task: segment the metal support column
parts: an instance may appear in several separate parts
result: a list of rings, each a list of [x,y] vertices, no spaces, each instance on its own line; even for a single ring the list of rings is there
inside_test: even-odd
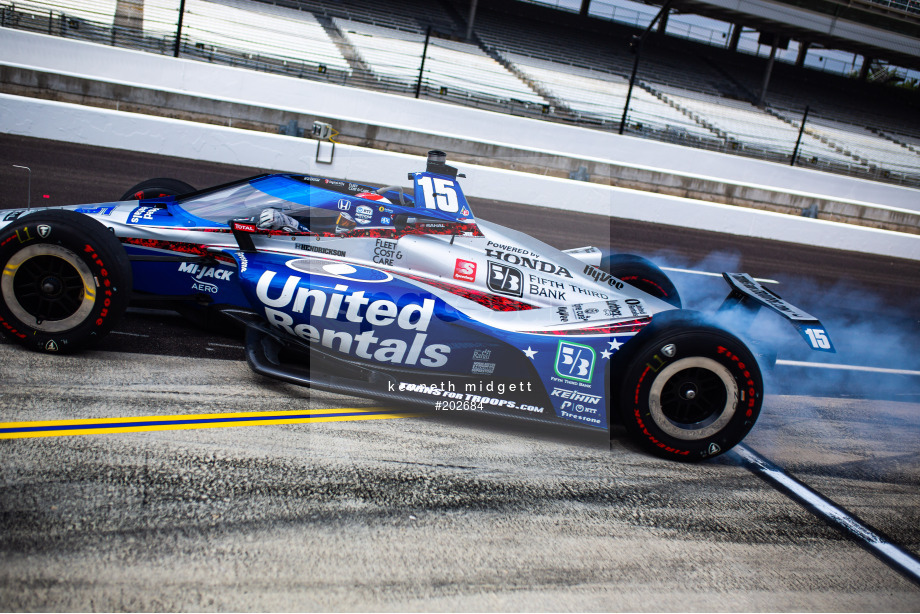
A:
[[[744,29],[742,25],[738,24],[732,24],[732,30],[727,47],[729,51],[733,52],[737,51],[737,49],[743,29]]]
[[[173,57],[179,57],[181,42],[181,38],[185,7],[185,0],[180,0],[178,20]]]
[[[415,94],[415,98],[419,99],[423,79],[423,75],[426,57],[430,39],[431,31],[431,26],[427,25],[426,34],[421,61]]]
[[[871,67],[873,60],[874,59],[866,55],[863,55],[863,61],[860,69],[859,76],[859,80],[865,82],[868,78]]]
[[[797,139],[791,159],[790,165],[795,166],[805,126],[809,112],[809,107],[810,106],[806,105],[804,113],[801,122],[800,128]]]
[[[799,41],[799,47],[798,52],[795,64],[795,67],[799,68],[803,67],[806,57],[808,51],[811,45],[810,41]]]
[[[667,0],[660,10],[640,36],[633,36],[629,44],[631,52],[635,55],[634,61],[630,78],[628,91],[619,128],[619,134],[623,134],[636,76],[639,62],[642,45],[656,23],[662,16],[668,12],[673,0]]]
[[[778,37],[774,35],[770,53],[763,81],[758,100],[757,107],[764,107],[768,87],[776,55],[778,41]]]
[[[468,20],[466,35],[466,40],[469,41],[472,37],[474,26],[478,0],[471,0],[470,10]]]
[[[660,20],[657,30],[658,34],[665,34],[668,22],[669,15],[669,11],[663,14]]]

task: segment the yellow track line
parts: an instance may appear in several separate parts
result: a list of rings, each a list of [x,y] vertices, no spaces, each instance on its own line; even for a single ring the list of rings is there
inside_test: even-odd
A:
[[[412,417],[420,414],[398,413],[387,408],[337,408],[260,412],[239,412],[128,417],[0,423],[0,439],[11,439],[154,431],[181,430],[284,424],[294,424],[399,418]]]

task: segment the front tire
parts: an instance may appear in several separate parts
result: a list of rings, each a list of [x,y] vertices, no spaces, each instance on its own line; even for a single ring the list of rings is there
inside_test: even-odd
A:
[[[120,319],[127,306],[132,285],[132,272],[127,255],[115,235],[95,219],[67,210],[45,210],[26,215],[0,231],[0,319],[0,330],[8,339],[27,347],[44,352],[73,353],[104,337]]]
[[[738,338],[718,328],[677,319],[649,332],[643,343],[630,356],[619,390],[619,415],[632,439],[645,449],[664,458],[692,462],[719,455],[735,446],[748,434],[759,416],[763,397],[762,377],[754,356]]]

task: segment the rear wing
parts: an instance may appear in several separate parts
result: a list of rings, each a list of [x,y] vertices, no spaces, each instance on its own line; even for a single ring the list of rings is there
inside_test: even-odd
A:
[[[789,303],[753,279],[750,275],[741,273],[722,273],[723,277],[732,289],[719,308],[720,313],[740,306],[753,318],[761,307],[766,307],[790,321],[813,350],[835,353],[835,349],[825,328],[817,318]]]

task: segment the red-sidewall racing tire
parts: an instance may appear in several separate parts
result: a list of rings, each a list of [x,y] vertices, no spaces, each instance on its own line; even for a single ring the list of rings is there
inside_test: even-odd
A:
[[[116,324],[126,310],[132,287],[132,270],[126,253],[117,238],[102,224],[88,216],[67,210],[48,209],[26,215],[0,230],[0,267],[3,271],[0,281],[0,330],[7,338],[26,347],[45,352],[70,353],[80,350],[104,337]]]
[[[763,383],[759,367],[754,357],[741,340],[726,331],[695,321],[692,316],[677,316],[642,333],[637,348],[631,351],[620,382],[618,396],[620,418],[631,438],[647,451],[667,459],[692,462],[716,456],[734,447],[748,434],[759,416],[763,398]]]
[[[134,200],[138,200],[168,196],[177,196],[190,193],[196,191],[194,187],[180,180],[169,178],[156,178],[143,181],[134,186],[124,193],[119,200],[123,201]]]
[[[642,257],[630,254],[609,254],[602,258],[599,268],[636,288],[679,308],[683,305],[677,289],[671,280],[657,265]]]

